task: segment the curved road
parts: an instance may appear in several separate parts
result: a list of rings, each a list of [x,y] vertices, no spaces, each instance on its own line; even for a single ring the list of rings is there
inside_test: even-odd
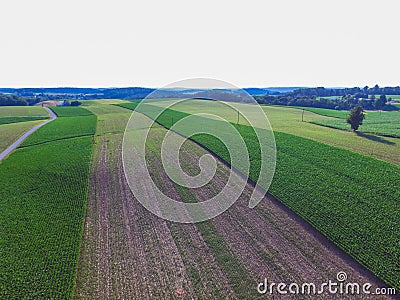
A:
[[[0,154],[0,161],[4,159],[6,157],[15,149],[28,137],[34,132],[41,127],[54,120],[58,117],[57,116],[53,111],[46,107],[44,107],[49,113],[51,118],[43,123],[39,124],[32,128],[21,136],[16,141]]]

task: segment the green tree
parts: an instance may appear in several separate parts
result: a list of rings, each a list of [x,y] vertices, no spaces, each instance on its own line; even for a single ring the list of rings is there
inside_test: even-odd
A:
[[[350,124],[353,131],[357,131],[360,125],[362,125],[362,123],[365,118],[364,110],[363,109],[361,105],[357,105],[349,111],[351,112],[347,118],[347,123]]]
[[[379,98],[374,101],[374,107],[379,110],[383,109],[386,105],[387,101],[386,95],[382,94]]]
[[[76,101],[71,101],[70,106],[80,106],[82,103],[80,101],[74,100]]]

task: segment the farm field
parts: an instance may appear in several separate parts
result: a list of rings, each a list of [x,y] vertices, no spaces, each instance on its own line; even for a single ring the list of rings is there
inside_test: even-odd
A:
[[[30,116],[26,117],[0,117],[0,125],[4,124],[8,124],[15,123],[33,121],[40,120],[44,120],[48,119],[48,117],[40,116]]]
[[[28,106],[1,106],[0,109],[0,118],[5,117],[29,117],[36,116],[49,117],[49,115],[47,111],[42,107]]]
[[[0,152],[2,152],[28,130],[41,123],[41,121],[30,121],[26,122],[21,122],[8,124],[4,124],[0,125]]]
[[[257,293],[257,284],[266,278],[273,282],[313,282],[319,284],[335,278],[339,271],[345,272],[351,281],[369,282],[375,287],[388,284],[399,289],[400,281],[397,269],[399,254],[398,208],[400,172],[396,155],[390,152],[399,144],[387,144],[350,133],[301,121],[301,110],[278,107],[264,107],[275,131],[278,158],[276,173],[268,195],[252,210],[247,204],[254,187],[248,184],[236,203],[224,213],[211,220],[194,224],[181,224],[160,219],[145,209],[133,195],[125,178],[121,151],[125,126],[138,102],[114,101],[87,101],[83,107],[52,107],[59,117],[34,133],[13,153],[0,164],[0,226],[6,230],[0,231],[0,299],[32,298],[79,299],[266,299]],[[201,100],[190,100],[165,111],[151,128],[146,150],[147,166],[155,183],[167,195],[182,202],[198,202],[211,198],[222,190],[229,178],[229,168],[218,158],[216,175],[204,187],[189,189],[178,185],[168,177],[161,162],[161,144],[168,127],[190,113],[208,112],[221,115],[233,123],[237,123],[237,111],[223,104]],[[254,133],[245,120],[239,117],[239,124],[234,124],[244,139],[250,152],[251,179],[256,180],[259,172],[260,155]],[[183,170],[193,176],[199,172],[199,158],[209,152],[189,139],[183,145],[180,154]],[[198,134],[191,138],[211,150],[224,160],[230,162],[226,147],[208,135]],[[150,116],[164,107],[169,101],[156,102],[146,107],[145,114]],[[202,118],[200,124],[212,128],[220,128],[218,119]],[[332,120],[327,116],[305,112],[304,119]],[[342,148],[352,148],[351,137],[360,142],[357,149],[362,155]],[[374,159],[376,155],[366,151],[379,149],[385,161]],[[353,299],[342,295],[324,295],[331,299]],[[0,125],[16,126],[30,122]],[[323,141],[331,135],[330,144]],[[373,299],[389,299],[375,295]],[[335,142],[344,147],[332,147]]]
[[[394,100],[400,100],[400,95],[386,95],[387,98],[392,98]]]
[[[45,120],[49,118],[49,114],[44,108],[40,107],[7,106],[2,106],[4,107],[0,107],[0,153],[3,151],[23,134],[30,129],[39,124],[41,120]]]
[[[92,100],[82,101],[82,106],[92,106],[95,104],[103,104],[107,105],[114,104],[128,103],[132,102],[128,100],[112,99],[101,99],[99,100]]]
[[[341,149],[333,147],[296,136],[283,133],[275,132],[278,153],[277,168],[270,192],[282,202],[292,209],[348,253],[387,282],[397,287],[400,283],[396,268],[396,264],[400,249],[394,246],[389,250],[385,244],[394,244],[400,239],[399,232],[395,229],[399,218],[398,209],[400,168],[396,166]],[[192,137],[229,162],[229,155],[209,136],[200,135]],[[172,115],[175,121],[185,116],[185,113],[167,110],[157,119],[167,128],[171,126]],[[254,138],[244,125],[237,126],[246,142]],[[251,172],[252,179],[256,181],[257,171],[254,163]],[[156,113],[161,108],[154,107],[154,112],[149,111],[149,115]],[[218,121],[209,119],[217,124],[209,126],[218,127]],[[376,210],[380,213],[375,215]]]
[[[45,143],[50,141],[57,140],[79,137],[86,136],[90,136],[94,135],[95,131],[97,117],[88,111],[86,112],[92,115],[75,116],[71,113],[69,117],[60,117],[45,126],[39,131],[35,134],[30,136],[22,143],[21,147],[31,146],[32,145]]]
[[[122,138],[125,125],[121,121],[119,131],[112,122],[99,122],[96,134],[89,198],[74,298],[79,299],[97,298],[152,299],[180,298],[175,291],[181,287],[186,293],[184,298],[217,299],[225,298],[254,299],[259,297],[256,292],[257,283],[266,276],[274,280],[324,281],[328,275],[335,278],[338,269],[346,271],[351,277],[361,281],[369,280],[377,285],[379,281],[313,230],[272,198],[266,198],[256,210],[249,209],[246,203],[252,188],[248,185],[240,200],[225,213],[210,221],[194,224],[179,224],[159,219],[143,208],[131,193],[124,176],[121,157]],[[148,142],[149,168],[154,180],[162,191],[179,201],[193,202],[205,199],[220,191],[228,177],[228,171],[224,164],[218,163],[217,175],[208,186],[194,191],[175,185],[166,175],[160,162],[160,143],[167,131],[156,124],[151,130]],[[185,143],[182,152],[185,170],[192,175],[196,173],[197,159],[207,151],[189,141]],[[123,114],[130,115],[129,111],[121,108],[113,113],[107,113],[105,107],[92,106],[89,110],[98,111],[98,120],[120,119]]]
[[[350,131],[344,131],[312,124],[311,122],[318,122],[334,120],[335,119],[308,111],[304,111],[304,122],[301,122],[302,116],[302,111],[298,109],[274,106],[262,106],[267,115],[272,127],[275,132],[281,132],[291,134],[320,142],[337,147],[349,150],[373,157],[399,165],[400,165],[400,139],[396,138],[384,137],[368,134],[357,135]],[[237,112],[231,108],[214,101],[194,100],[190,100],[175,105],[173,109],[191,114],[198,113],[212,113],[217,114],[227,120],[236,123],[237,119]],[[170,101],[160,101],[153,104],[163,107],[170,105]],[[136,102],[120,105],[129,108],[134,108]],[[246,124],[245,119],[239,118],[239,124]]]
[[[363,123],[358,130],[365,133],[370,133],[378,135],[400,138],[400,112],[396,111],[386,111],[382,112],[372,111],[374,112],[366,111],[366,118]],[[325,119],[310,121],[310,122],[315,124],[334,128],[344,130],[351,130],[350,125],[345,122],[345,120],[350,112],[346,111],[340,111],[328,109],[319,108],[303,107],[292,107],[297,109],[301,109],[325,116],[336,118],[337,119]]]
[[[349,114],[349,112],[345,110],[337,110],[320,108],[308,107],[302,107],[290,106],[286,106],[295,109],[303,110],[311,112],[324,116],[326,116],[335,118],[346,119]]]
[[[55,133],[47,139],[45,144],[37,145],[28,142],[25,147],[19,148],[0,164],[0,225],[2,229],[0,233],[0,299],[71,299],[73,292],[75,275],[87,200],[89,172],[92,150],[92,136],[82,136],[79,126],[68,128],[75,134],[69,138],[63,136],[57,137],[57,127],[51,126]],[[47,126],[53,125],[54,120],[31,135],[33,141],[38,140],[36,136],[41,137],[47,130]],[[58,126],[62,127],[64,122],[58,122]],[[96,124],[95,118],[92,127]]]
[[[366,112],[366,117],[359,129],[363,133],[370,133],[383,136],[395,137],[400,138],[400,112],[394,112]],[[343,130],[350,130],[350,125],[341,119],[342,120],[328,120],[314,121],[314,123],[320,125],[324,126],[331,127]]]
[[[91,112],[84,108],[80,107],[76,107],[60,106],[61,107],[54,106],[56,107],[51,107],[51,110],[59,117],[69,117],[84,116],[88,116],[93,115]]]

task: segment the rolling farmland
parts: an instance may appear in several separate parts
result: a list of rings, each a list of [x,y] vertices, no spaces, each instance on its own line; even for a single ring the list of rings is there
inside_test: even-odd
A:
[[[48,113],[43,107],[29,106],[1,106],[0,109],[0,118],[5,117],[33,117],[35,116],[48,117]]]
[[[387,282],[397,287],[400,283],[396,265],[400,254],[400,250],[397,246],[387,248],[387,243],[394,244],[400,240],[400,234],[397,228],[399,217],[398,206],[400,178],[400,171],[399,167],[306,139],[283,133],[275,132],[278,153],[277,168],[270,192],[281,201],[287,205],[340,247]],[[230,161],[229,154],[210,135],[199,135],[191,137],[202,144],[225,160]],[[176,121],[188,114],[167,109],[156,121],[169,128],[173,119]],[[238,125],[238,129],[245,141],[251,142],[254,138],[248,126]],[[256,181],[259,171],[257,167],[257,153],[253,153],[250,176]],[[145,112],[150,116],[157,114],[160,108],[148,105]],[[209,126],[218,128],[218,120],[208,120],[216,124]]]
[[[33,121],[40,120],[44,120],[48,119],[48,117],[40,116],[29,116],[25,117],[0,117],[0,125],[4,124],[8,124],[15,123]]]
[[[363,134],[357,135],[350,131],[343,131],[310,123],[334,119],[308,111],[304,111],[304,122],[302,122],[302,111],[298,109],[274,106],[263,106],[263,109],[267,115],[272,127],[275,132],[282,132],[302,137],[337,147],[342,148],[400,165],[400,140],[397,138],[383,137],[367,134]],[[190,100],[175,105],[172,109],[190,114],[199,113],[213,113],[218,115],[231,122],[236,123],[237,119],[237,112],[231,108],[214,101]],[[171,104],[169,101],[154,102],[154,105],[164,107]],[[132,109],[136,106],[136,102],[129,104],[122,104],[120,105]],[[243,118],[239,118],[239,124],[247,124]],[[327,111],[331,112],[331,110],[322,110]]]
[[[371,112],[367,111],[366,113],[366,118],[360,126],[359,130],[364,133],[370,133],[390,137],[400,137],[400,112],[396,111],[385,112],[379,112],[375,111]],[[297,109],[302,109],[324,116],[332,117],[336,119],[318,119],[310,121],[310,122],[315,124],[342,130],[351,130],[349,125],[345,121],[349,113],[348,111],[335,110],[329,109],[306,107],[291,107]]]
[[[64,117],[60,117],[55,120],[42,128],[36,134],[32,135],[25,140],[21,146],[22,147],[31,146],[36,144],[40,144],[52,141],[57,140],[80,137],[85,136],[93,136],[95,132],[96,116],[92,115],[88,115],[86,116]]]
[[[68,138],[61,136],[57,139],[57,126],[51,126],[54,134],[46,139],[46,143],[39,146],[27,142],[24,147],[18,149],[0,164],[0,220],[1,224],[0,239],[0,251],[1,255],[0,264],[0,299],[43,298],[67,299],[72,297],[75,276],[77,264],[77,257],[79,250],[87,196],[88,173],[92,150],[92,136],[83,136],[79,127],[69,127],[73,134]],[[46,127],[52,125],[55,121],[44,126],[31,136],[31,141],[42,140],[43,132],[48,132]],[[96,120],[94,115],[90,126],[95,127]],[[63,126],[62,122],[55,125]]]
[[[359,129],[363,133],[370,133],[383,136],[394,137],[400,138],[400,112],[394,112],[366,112],[366,117]],[[345,122],[345,120],[324,120],[313,122],[319,125],[345,130],[350,130],[350,125]]]
[[[6,230],[0,231],[0,299],[31,298],[80,299],[264,299],[269,296],[257,293],[257,284],[266,278],[273,282],[313,282],[320,285],[330,279],[335,280],[339,271],[345,272],[352,282],[370,282],[373,287],[392,286],[400,289],[398,269],[399,254],[398,207],[400,177],[399,158],[393,151],[399,147],[398,138],[383,138],[393,144],[384,143],[347,132],[308,123],[312,120],[329,121],[331,117],[305,112],[306,122],[301,122],[301,110],[278,107],[264,107],[273,126],[277,148],[277,166],[275,176],[267,196],[252,210],[247,205],[254,187],[248,183],[238,201],[224,213],[210,220],[194,224],[181,224],[162,219],[147,211],[132,193],[125,178],[122,156],[122,143],[126,124],[138,102],[100,100],[85,102],[83,107],[56,107],[52,109],[59,117],[30,136],[19,148],[0,164],[0,225]],[[178,201],[193,203],[204,201],[219,193],[229,180],[229,170],[225,162],[231,163],[240,170],[241,162],[231,162],[227,147],[209,135],[197,134],[183,144],[179,155],[183,170],[192,177],[199,173],[199,159],[210,150],[224,160],[217,160],[216,174],[205,186],[193,189],[179,185],[168,177],[161,160],[161,143],[172,124],[192,113],[211,112],[231,121],[243,138],[250,153],[251,179],[258,179],[260,164],[260,150],[254,131],[243,118],[237,116],[236,111],[222,104],[203,100],[193,100],[164,111],[151,128],[146,143],[146,161],[152,180],[163,193]],[[218,119],[200,117],[199,123],[190,125],[221,129]],[[142,112],[151,118],[169,101],[156,101]],[[322,297],[333,299],[354,299],[346,295],[332,295],[325,293]],[[286,299],[298,299],[298,295],[287,295]],[[389,297],[375,295],[372,299],[385,299]],[[0,126],[17,126],[31,121]]]
[[[35,126],[41,123],[40,120],[45,120],[49,118],[49,114],[44,108],[40,107],[30,107],[8,106],[0,107],[0,153],[3,151],[16,140],[24,133]]]
[[[8,124],[4,124],[0,125],[0,152],[2,152],[22,135],[30,129],[37,125],[41,123],[41,121],[30,121],[26,122],[21,122]]]
[[[266,198],[258,210],[248,209],[246,202],[252,189],[249,185],[240,201],[225,213],[210,221],[194,224],[179,224],[157,218],[141,206],[130,192],[123,174],[121,157],[122,133],[125,127],[121,122],[119,132],[111,122],[100,120],[120,119],[122,115],[129,116],[128,110],[120,108],[113,113],[106,113],[105,108],[94,105],[89,110],[98,113],[99,124],[97,129],[88,205],[74,299],[101,298],[155,299],[178,298],[177,290],[183,289],[187,298],[228,298],[251,299],[258,298],[255,288],[259,280],[268,275],[273,281],[288,278],[295,280],[312,280],[323,281],[327,273],[334,278],[338,267],[359,280],[376,280],[339,251],[324,246],[323,237],[316,238],[315,232],[311,233],[308,225],[291,215],[276,201]],[[193,191],[176,185],[167,177],[160,162],[160,143],[167,131],[156,124],[151,130],[148,142],[149,168],[153,178],[161,190],[178,201],[197,202],[219,192],[228,178],[227,168],[220,161],[216,177],[206,187]],[[182,150],[184,168],[190,174],[196,174],[198,157],[207,152],[195,144],[187,141]]]
[[[69,117],[84,116],[88,116],[93,115],[91,112],[84,108],[80,107],[76,107],[60,106],[61,107],[54,106],[56,107],[51,107],[51,108],[56,115],[60,117]]]

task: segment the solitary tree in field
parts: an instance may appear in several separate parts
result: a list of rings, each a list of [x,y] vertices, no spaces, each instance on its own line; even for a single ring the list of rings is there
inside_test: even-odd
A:
[[[347,118],[347,123],[350,124],[353,131],[357,131],[360,125],[362,125],[362,123],[365,117],[364,111],[361,105],[358,104],[358,105],[351,109],[350,112],[349,116]]]

